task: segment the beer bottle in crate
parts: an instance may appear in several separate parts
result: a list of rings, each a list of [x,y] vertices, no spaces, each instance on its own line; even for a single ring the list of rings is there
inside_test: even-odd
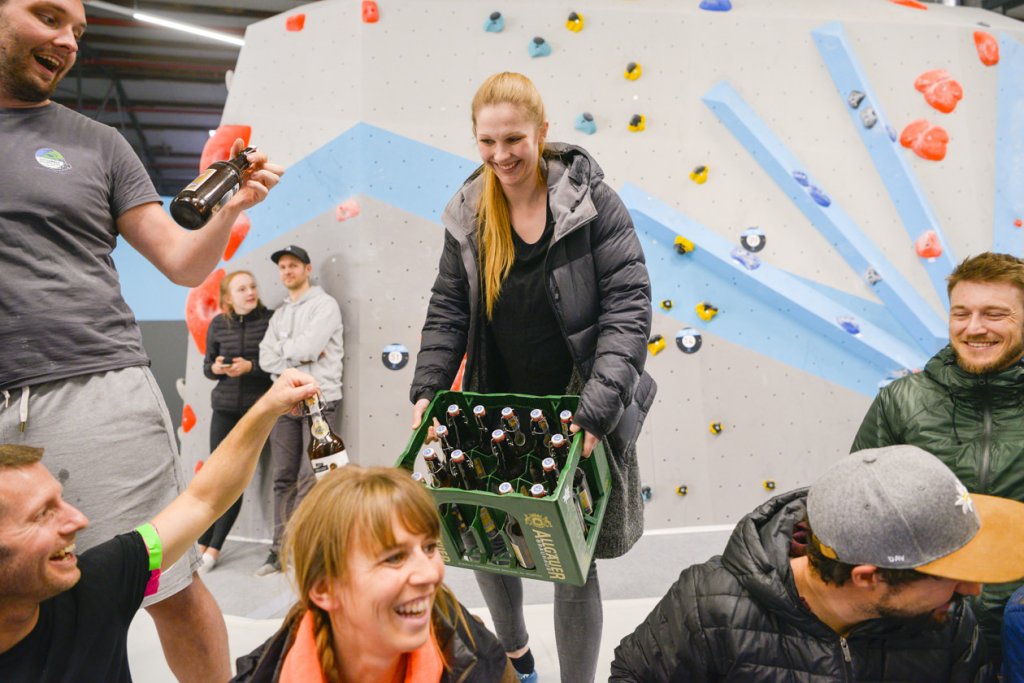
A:
[[[515,448],[517,456],[526,456],[532,449],[532,439],[527,437],[523,430],[518,416],[512,407],[506,407],[501,410],[500,418],[502,427],[508,436]]]
[[[451,486],[451,476],[444,464],[440,462],[440,460],[434,448],[430,447],[426,447],[420,452],[428,470],[432,476],[436,486],[441,487],[447,487]]]
[[[554,459],[560,468],[564,467],[567,461],[569,453],[569,440],[565,438],[562,434],[556,434],[552,436],[549,446],[549,456]]]
[[[594,509],[593,498],[591,492],[585,473],[581,467],[577,467],[574,473],[573,480],[573,486],[575,494],[582,511],[587,515],[593,515]]]
[[[479,557],[480,553],[476,540],[466,520],[457,504],[452,503],[446,506],[447,513],[456,523],[463,548],[462,553],[463,559],[470,560]]]
[[[568,410],[564,410],[559,413],[560,430],[563,437],[568,440],[570,437],[570,433],[569,429],[572,423],[573,417],[573,413]]]
[[[488,508],[479,505],[478,510],[480,521],[491,547],[492,555],[492,560],[497,560],[496,564],[502,564],[502,560],[508,558],[508,552],[503,538]],[[456,450],[450,460],[451,469],[453,477],[453,486],[467,490],[478,490],[480,483],[476,480],[474,470],[466,464],[464,454],[460,451]]]
[[[478,445],[478,437],[477,432],[471,424],[467,416],[458,404],[453,403],[449,405],[446,411],[446,423],[450,434],[454,434],[457,447],[466,453]]]
[[[506,513],[504,529],[510,541],[513,552],[519,565],[526,569],[535,569],[535,564],[526,542],[525,535],[520,524],[511,513]],[[514,492],[513,484],[503,481],[498,488],[498,493],[504,496]]]
[[[557,488],[559,476],[559,468],[554,458],[548,457],[542,461],[543,478],[545,486],[550,490],[553,491]]]
[[[545,448],[549,445],[551,436],[550,428],[547,418],[541,409],[534,409],[530,412],[531,428],[531,434],[533,435],[539,449],[542,442]]]
[[[472,412],[475,425],[479,435],[478,442],[478,447],[483,450],[489,442],[491,431],[488,425],[486,408],[482,405],[478,404],[473,407]]]
[[[323,414],[323,408],[325,403],[320,395],[317,394],[306,399],[304,403],[311,436],[307,452],[314,473],[318,479],[323,477],[331,470],[347,465],[349,461],[343,440],[330,427]]]
[[[462,487],[468,490],[481,490],[483,487],[483,483],[476,470],[473,466],[468,455],[461,450],[455,448],[450,455],[450,464],[452,469],[457,471],[459,477],[464,484]]]
[[[516,479],[522,472],[518,455],[505,430],[498,428],[491,433],[491,447],[498,464],[498,476],[503,479]]]
[[[440,443],[440,447],[445,457],[450,458],[451,452],[458,447],[453,442],[452,436],[448,428],[444,425],[438,425],[435,429],[435,435]]]

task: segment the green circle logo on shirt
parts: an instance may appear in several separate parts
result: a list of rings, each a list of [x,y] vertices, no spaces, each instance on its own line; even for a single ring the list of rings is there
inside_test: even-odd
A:
[[[41,148],[36,151],[35,157],[37,162],[42,166],[48,169],[59,171],[64,171],[69,170],[71,166],[60,152],[56,150],[47,148]]]

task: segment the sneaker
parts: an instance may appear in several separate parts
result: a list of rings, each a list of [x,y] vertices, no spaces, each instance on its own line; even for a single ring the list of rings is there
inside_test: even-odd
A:
[[[536,683],[539,679],[538,672],[535,670],[528,674],[524,674],[516,672],[516,675],[520,683]]]
[[[264,564],[256,570],[255,575],[258,576],[263,576],[282,571],[277,553],[271,550]]]
[[[203,553],[201,560],[201,564],[197,571],[199,575],[204,575],[210,571],[217,563],[217,558],[208,553]]]

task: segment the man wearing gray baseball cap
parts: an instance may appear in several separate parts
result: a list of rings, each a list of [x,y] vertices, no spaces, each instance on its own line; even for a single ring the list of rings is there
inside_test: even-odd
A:
[[[738,524],[722,556],[688,568],[643,623],[616,648],[610,681],[873,681],[883,682],[994,681],[973,614],[961,597],[980,593],[982,583],[1011,581],[1024,577],[1024,503],[970,493],[941,461],[917,447],[901,445],[857,452],[838,461],[812,487],[782,494],[760,506]]]

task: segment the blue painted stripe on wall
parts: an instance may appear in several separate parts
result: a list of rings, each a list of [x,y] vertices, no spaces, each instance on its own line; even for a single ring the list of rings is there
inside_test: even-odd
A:
[[[933,230],[938,237],[943,254],[935,259],[919,259],[941,301],[946,302],[946,278],[956,265],[956,260],[933,211],[898,141],[891,140],[887,131],[888,119],[884,114],[881,104],[855,54],[840,23],[832,22],[812,31],[812,35],[853,124],[866,148],[901,219],[912,244],[926,231]],[[870,106],[877,116],[877,121],[870,129],[862,124],[861,116]],[[854,90],[864,93],[864,99],[856,109],[847,104],[847,96]]]
[[[121,238],[111,255],[118,271],[123,297],[134,312],[138,321],[171,321],[184,319],[185,300],[189,289],[173,284],[154,266]],[[166,211],[172,198],[162,196],[163,206]]]
[[[702,99],[735,137],[859,276],[863,277],[869,267],[873,268],[883,277],[875,287],[879,297],[905,327],[920,348],[929,355],[946,343],[946,332],[942,320],[884,255],[863,233],[854,221],[832,197],[829,207],[822,206],[812,199],[808,190],[794,179],[793,171],[806,173],[808,185],[820,187],[807,169],[775,135],[729,83],[723,81],[707,92]]]
[[[1015,220],[1024,220],[1024,45],[1003,33],[1000,37],[1000,61],[998,65],[998,86],[994,207],[993,212],[993,247],[995,251],[1014,254],[1020,256],[1024,255],[1024,228],[1015,227]]]

